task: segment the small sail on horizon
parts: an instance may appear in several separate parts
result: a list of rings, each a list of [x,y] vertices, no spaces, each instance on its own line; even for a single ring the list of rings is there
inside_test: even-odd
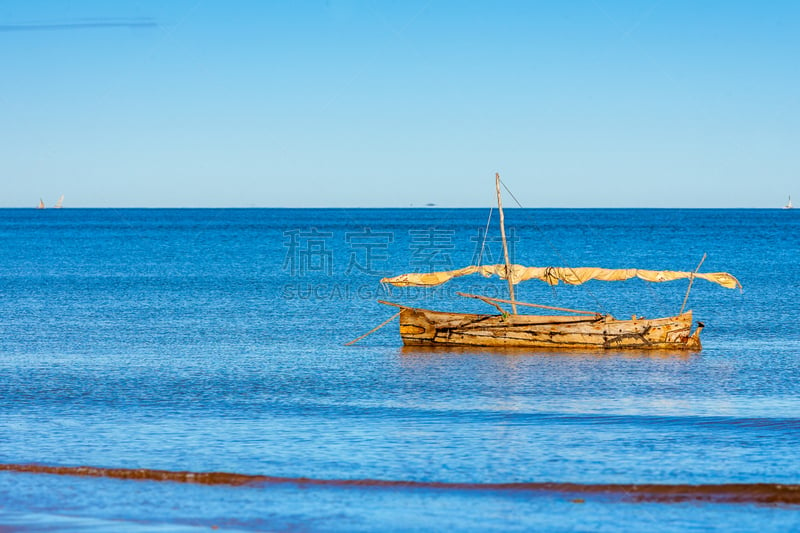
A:
[[[784,207],[784,209],[793,209],[793,203],[792,205],[791,195],[789,195],[788,202]]]
[[[61,195],[53,207],[53,208],[58,209],[62,208],[63,206],[64,195]]]
[[[37,209],[45,209],[45,205],[42,198],[40,198],[40,201],[37,207]]]

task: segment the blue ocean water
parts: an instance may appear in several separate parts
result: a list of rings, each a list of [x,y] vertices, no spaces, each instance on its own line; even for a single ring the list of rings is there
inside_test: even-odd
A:
[[[707,252],[702,271],[728,271],[739,278],[744,290],[728,290],[698,279],[687,305],[705,326],[701,353],[487,351],[478,349],[403,349],[395,321],[353,346],[343,345],[395,314],[380,299],[445,310],[492,312],[486,304],[456,296],[456,291],[505,296],[504,282],[465,277],[437,289],[386,289],[378,281],[384,275],[466,266],[480,255],[485,263],[501,260],[495,215],[484,242],[488,210],[472,209],[0,209],[0,463],[227,472],[318,479],[365,479],[487,483],[532,482],[711,484],[726,483],[800,483],[800,212],[787,210],[506,210],[513,260],[521,264],[692,270]],[[15,530],[242,530],[358,531],[377,530],[565,531],[721,529],[783,531],[800,528],[800,508],[708,503],[638,504],[597,497],[578,504],[560,494],[411,488],[278,486],[229,487],[0,472],[0,524]],[[623,283],[590,282],[577,288],[529,282],[517,286],[518,299],[549,305],[652,317],[677,314],[687,282],[655,284],[634,280]]]

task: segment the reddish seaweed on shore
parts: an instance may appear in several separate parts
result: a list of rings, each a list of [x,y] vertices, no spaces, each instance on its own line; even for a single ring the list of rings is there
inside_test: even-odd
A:
[[[202,484],[202,485],[259,486],[290,484],[301,486],[382,488],[506,491],[521,491],[579,496],[602,496],[630,502],[672,503],[692,501],[719,503],[743,503],[800,505],[800,484],[755,483],[736,483],[695,485],[685,484],[587,484],[563,482],[534,482],[478,483],[392,480],[364,479],[320,479],[300,477],[285,477],[218,472],[200,472],[78,466],[51,466],[35,464],[0,464],[0,471],[57,475]]]

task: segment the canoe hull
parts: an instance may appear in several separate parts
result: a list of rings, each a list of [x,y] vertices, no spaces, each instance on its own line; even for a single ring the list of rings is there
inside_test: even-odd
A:
[[[629,320],[618,320],[608,315],[581,316],[525,315],[489,315],[441,312],[392,304],[400,308],[400,333],[404,344],[410,346],[455,345],[464,346],[586,349],[590,350],[631,348],[635,349],[700,350],[701,346],[699,338],[702,324],[692,333],[692,311],[677,316],[654,319],[636,318]]]

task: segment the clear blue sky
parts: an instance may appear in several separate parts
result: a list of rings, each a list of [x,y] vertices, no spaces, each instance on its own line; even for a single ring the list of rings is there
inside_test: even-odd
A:
[[[525,207],[778,207],[793,193],[800,201],[800,1],[460,2],[433,1],[367,2],[328,0],[302,2],[212,1],[131,2],[10,0],[0,4],[0,207],[34,206],[42,196],[49,205],[64,193],[66,206],[409,206],[431,202],[445,206],[489,206],[493,200],[493,174],[497,170]]]

